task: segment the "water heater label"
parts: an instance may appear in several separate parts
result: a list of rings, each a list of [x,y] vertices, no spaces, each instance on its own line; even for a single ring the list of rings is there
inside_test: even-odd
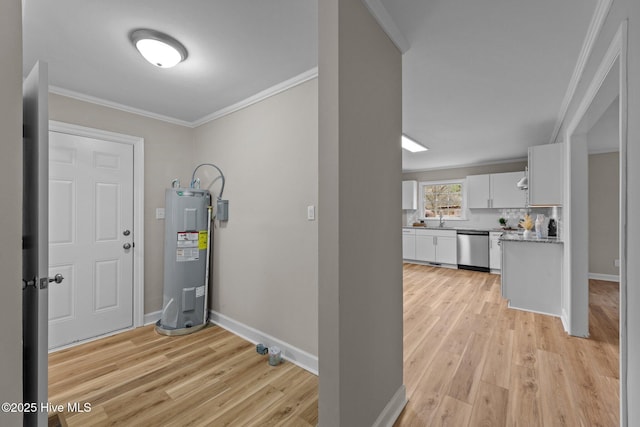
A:
[[[204,231],[199,231],[199,235],[198,246],[200,250],[205,250],[207,249],[208,239],[208,233],[205,229]]]
[[[199,233],[197,232],[178,232],[177,235],[177,241],[180,242],[197,242],[199,238]]]
[[[195,289],[196,298],[203,297],[205,293],[205,288],[204,286],[200,286]]]
[[[176,251],[176,262],[184,262],[195,261],[199,260],[199,251],[197,247],[195,248],[178,248]]]
[[[177,238],[176,261],[179,262],[199,261],[199,232],[177,232]]]

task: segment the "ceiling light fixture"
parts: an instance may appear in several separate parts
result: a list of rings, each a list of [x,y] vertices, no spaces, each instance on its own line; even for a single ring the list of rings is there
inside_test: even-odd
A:
[[[163,33],[154,30],[146,29],[138,29],[130,33],[130,40],[143,57],[149,62],[157,67],[166,68],[170,68],[185,60],[188,55],[186,48],[177,40]]]
[[[407,150],[413,153],[418,152],[426,151],[429,149],[428,148],[420,144],[414,140],[403,134],[402,137],[402,148]]]

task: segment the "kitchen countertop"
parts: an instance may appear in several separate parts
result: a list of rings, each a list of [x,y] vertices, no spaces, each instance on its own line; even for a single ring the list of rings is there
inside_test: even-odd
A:
[[[510,233],[505,233],[500,237],[500,241],[530,242],[535,243],[544,243],[559,244],[563,244],[563,241],[557,237],[548,237],[538,238],[534,236],[525,239],[522,234]]]
[[[403,226],[402,229],[429,230],[447,230],[451,231],[464,230],[472,230],[494,232],[502,232],[501,241],[506,241],[527,242],[540,243],[563,244],[563,241],[557,237],[551,237],[537,238],[534,233],[532,237],[525,239],[522,234],[524,230],[520,229],[505,230],[501,228],[470,227],[452,227],[448,226],[442,227],[433,226],[425,227]]]
[[[402,226],[403,229],[428,230],[452,230],[450,231],[465,230],[485,231],[492,232],[512,232],[516,234],[517,230],[505,230],[501,228],[474,227],[455,227],[447,226],[443,227],[433,226],[424,226],[426,227],[418,226]]]

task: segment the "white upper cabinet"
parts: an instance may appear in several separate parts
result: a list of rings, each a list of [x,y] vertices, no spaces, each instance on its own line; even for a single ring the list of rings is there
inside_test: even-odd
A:
[[[528,159],[529,175],[528,179],[529,195],[529,204],[535,206],[560,206],[563,204],[564,160],[564,143],[528,147]]]
[[[490,175],[488,173],[484,175],[477,175],[467,176],[466,180],[467,188],[467,208],[487,208],[491,207]]]
[[[467,176],[467,208],[523,208],[526,204],[526,192],[517,188],[516,184],[520,178],[524,177],[524,172],[512,172],[508,173],[476,175]]]
[[[516,184],[519,180],[525,176],[525,171],[517,172],[495,174],[491,174],[492,205],[493,208],[523,208],[526,204],[526,191],[519,189]]]
[[[417,181],[402,181],[402,210],[417,210]]]

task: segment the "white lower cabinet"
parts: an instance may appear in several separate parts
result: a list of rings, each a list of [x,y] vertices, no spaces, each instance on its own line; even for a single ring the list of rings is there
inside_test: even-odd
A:
[[[436,262],[436,249],[435,238],[433,235],[425,234],[419,231],[416,235],[416,249],[415,253],[416,255],[415,259],[420,261],[431,262]]]
[[[502,234],[502,232],[490,232],[489,249],[489,265],[491,272],[498,272],[501,268],[501,252],[500,237]]]
[[[425,230],[409,230],[415,232],[415,256],[414,260],[418,261],[445,264],[457,264],[457,239],[455,230],[439,230],[427,229]]]
[[[416,239],[415,230],[409,229],[403,229],[403,239],[402,243],[403,259],[412,260],[416,258]]]
[[[556,316],[561,316],[562,281],[563,273],[563,243],[545,243],[511,240],[502,240],[503,257],[501,283],[503,297],[509,300],[509,307],[529,311]]]

